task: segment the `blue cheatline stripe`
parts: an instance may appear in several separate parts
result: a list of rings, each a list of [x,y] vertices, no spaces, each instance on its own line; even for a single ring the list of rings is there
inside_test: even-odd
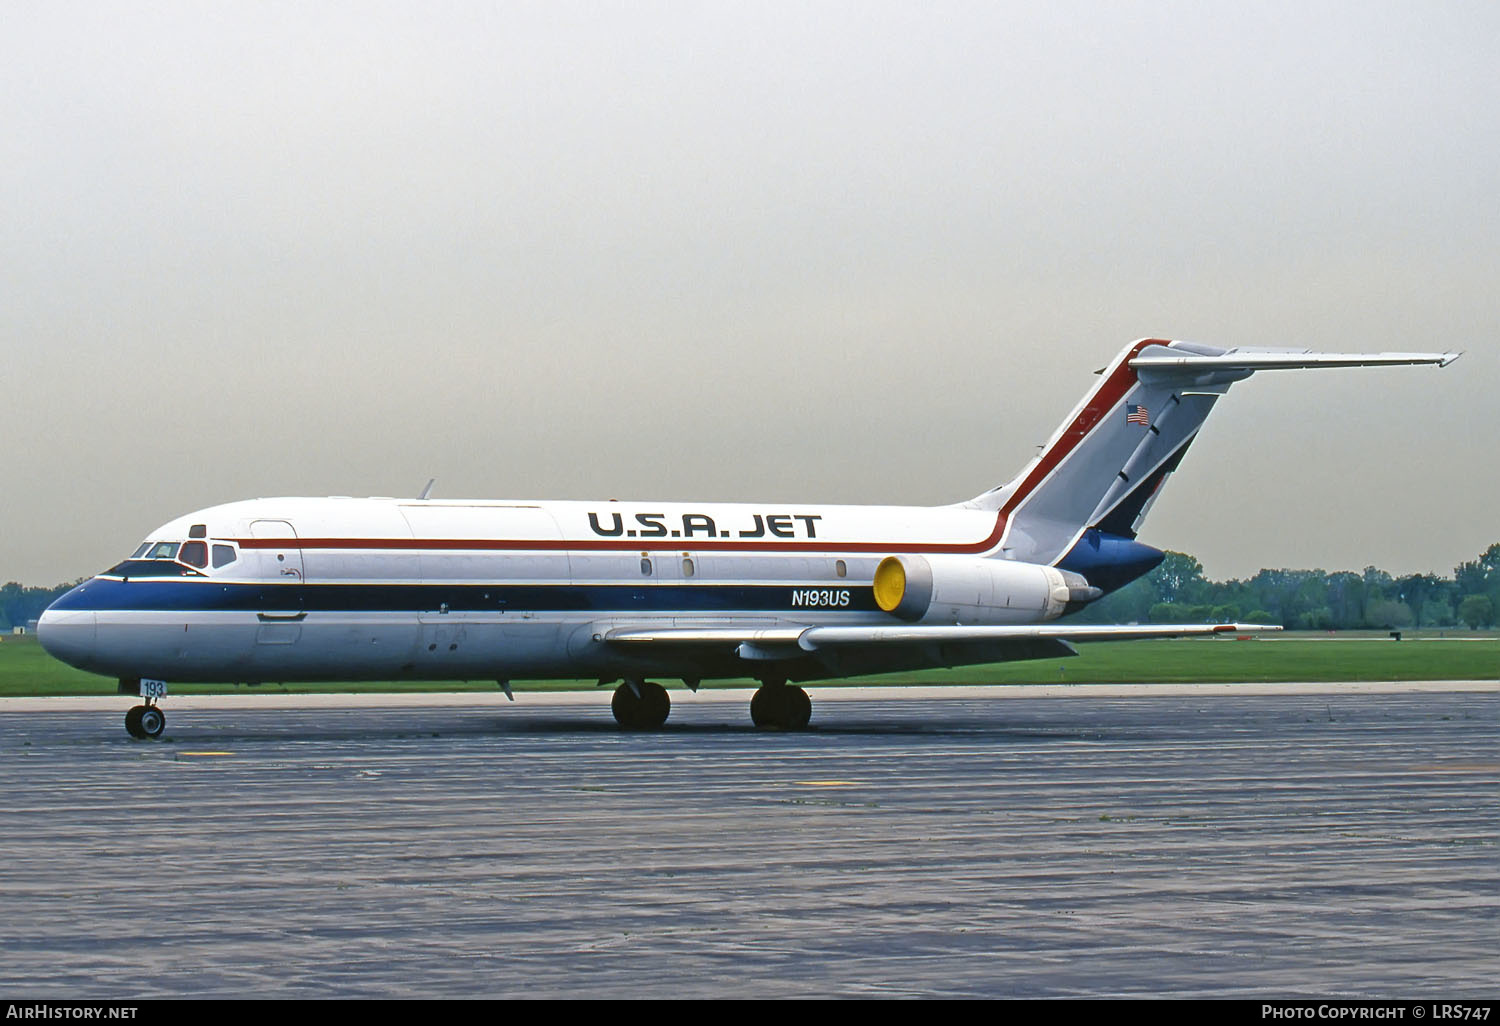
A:
[[[586,612],[595,611],[688,612],[876,611],[872,586],[815,586],[780,584],[681,585],[673,584],[572,585],[324,584],[233,584],[212,581],[116,579],[95,578],[60,597],[50,608],[57,610],[222,612],[302,609],[309,612],[430,612],[445,606],[451,612]]]

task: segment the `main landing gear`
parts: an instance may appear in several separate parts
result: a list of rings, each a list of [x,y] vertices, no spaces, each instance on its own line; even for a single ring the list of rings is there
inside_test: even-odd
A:
[[[812,711],[810,698],[804,689],[787,683],[784,679],[771,678],[764,680],[753,696],[750,709],[752,720],[757,727],[787,730],[801,730],[809,725]],[[611,705],[615,720],[626,729],[649,730],[662,727],[670,712],[670,700],[664,687],[654,682],[627,680],[615,689]]]
[[[780,679],[766,679],[752,697],[751,706],[751,717],[756,727],[798,730],[808,727],[811,716],[811,701],[805,690]]]
[[[166,719],[163,711],[157,705],[148,703],[131,708],[126,714],[125,725],[128,733],[134,738],[143,740],[158,738],[165,728]]]
[[[670,699],[664,687],[652,681],[627,681],[615,689],[611,705],[614,717],[621,726],[631,729],[654,729],[663,725],[670,713]]]

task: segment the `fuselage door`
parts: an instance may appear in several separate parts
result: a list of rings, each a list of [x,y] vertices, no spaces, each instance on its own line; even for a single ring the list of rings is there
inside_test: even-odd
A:
[[[304,569],[301,551],[294,528],[289,522],[280,520],[256,520],[249,526],[252,538],[269,542],[285,541],[285,545],[267,544],[256,545],[262,554],[260,574],[263,578],[261,618],[263,622],[300,622],[304,607]]]

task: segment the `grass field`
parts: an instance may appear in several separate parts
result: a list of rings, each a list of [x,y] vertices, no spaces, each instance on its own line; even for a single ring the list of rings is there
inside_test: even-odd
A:
[[[962,683],[967,684],[1336,681],[1500,680],[1500,636],[1493,632],[1444,631],[1409,634],[1399,643],[1379,633],[1282,635],[1245,640],[1204,639],[1081,644],[1079,657],[872,676],[831,683]],[[47,655],[32,636],[4,636],[0,643],[0,696],[92,695],[113,693],[115,681],[70,668]],[[276,692],[334,692],[495,691],[495,682],[384,682],[353,684],[267,684],[252,689],[242,685],[172,685],[173,692],[185,694],[237,693],[250,690]],[[514,689],[526,691],[593,689],[592,682],[513,682]],[[705,684],[717,687],[753,686],[749,679]]]

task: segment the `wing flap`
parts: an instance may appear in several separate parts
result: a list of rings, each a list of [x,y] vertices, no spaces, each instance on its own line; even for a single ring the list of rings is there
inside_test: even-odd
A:
[[[1247,624],[1151,625],[1076,625],[1045,624],[1009,626],[971,626],[813,627],[804,632],[798,644],[808,650],[841,645],[954,643],[959,642],[989,642],[1019,640],[1112,641],[1272,631],[1280,631],[1282,627]]]
[[[637,645],[727,645],[749,644],[772,645],[796,645],[809,628],[805,627],[779,628],[732,628],[668,627],[641,628],[635,627],[617,627],[605,632],[602,639],[608,642]]]
[[[1281,631],[1281,626],[1230,624],[1162,625],[1069,625],[1057,624],[998,626],[901,625],[897,626],[803,627],[747,629],[725,628],[614,628],[604,633],[604,640],[617,644],[675,646],[747,646],[749,651],[767,652],[797,650],[808,652],[845,646],[945,644],[972,642],[996,642],[1025,640],[1108,641]]]

